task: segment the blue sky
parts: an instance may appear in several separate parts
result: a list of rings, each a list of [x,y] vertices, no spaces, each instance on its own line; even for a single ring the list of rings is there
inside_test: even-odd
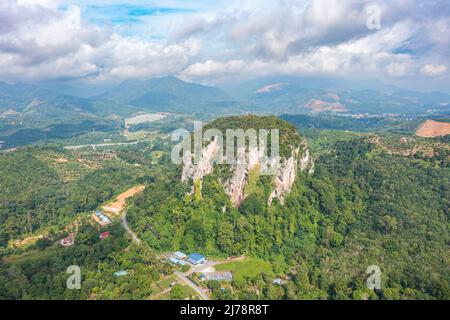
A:
[[[257,0],[226,0],[213,1],[201,0],[137,1],[115,0],[1,0],[0,8],[0,81],[34,81],[68,79],[95,84],[115,82],[131,78],[146,78],[168,75],[175,75],[187,80],[216,84],[270,75],[332,76],[357,79],[362,77],[373,78],[415,89],[450,91],[450,2],[446,0]],[[368,28],[368,20],[373,18],[373,6],[379,10],[380,28]]]
[[[117,25],[128,24],[140,24],[145,23],[144,17],[168,15],[192,13],[196,11],[192,9],[169,7],[160,7],[144,6],[125,4],[114,4],[112,5],[88,5],[83,12],[83,17],[93,23],[99,23],[103,24],[107,21]]]

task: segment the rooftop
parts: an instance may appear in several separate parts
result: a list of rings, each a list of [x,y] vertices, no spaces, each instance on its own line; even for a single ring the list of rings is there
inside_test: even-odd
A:
[[[189,257],[189,259],[196,261],[199,261],[206,258],[205,256],[199,253],[193,252],[195,253],[192,253]]]
[[[176,251],[178,252],[174,252],[174,256],[175,256],[179,258],[184,258],[188,256],[184,253],[180,251]]]
[[[115,271],[114,276],[118,277],[128,275],[128,272],[125,270],[121,270],[116,272]]]

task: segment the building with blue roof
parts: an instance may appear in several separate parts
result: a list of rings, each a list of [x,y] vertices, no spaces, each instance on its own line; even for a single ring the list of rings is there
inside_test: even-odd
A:
[[[114,273],[114,275],[115,277],[119,277],[128,275],[128,272],[125,270],[121,270]]]
[[[206,262],[206,258],[204,255],[195,252],[190,255],[187,260],[188,262],[194,265],[203,264]]]
[[[183,260],[187,258],[187,255],[184,253],[180,251],[176,251],[178,252],[174,252],[173,255],[177,258]]]
[[[186,265],[186,262],[177,258],[172,257],[172,258],[169,259],[169,261],[176,265],[182,265],[180,266]]]
[[[108,224],[112,221],[109,218],[100,211],[95,211],[94,213],[100,220],[102,224]]]

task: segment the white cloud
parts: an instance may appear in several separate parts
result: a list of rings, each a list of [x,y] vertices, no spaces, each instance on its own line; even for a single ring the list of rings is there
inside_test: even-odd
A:
[[[155,0],[151,5],[175,8],[192,8],[194,12],[143,17],[134,29],[140,31],[132,36],[119,35],[110,29],[94,25],[85,20],[83,8],[92,1],[78,0],[79,6],[71,6],[73,0],[0,0],[0,79],[12,80],[72,78],[106,81],[137,77],[145,78],[176,73],[184,78],[198,81],[266,75],[277,73],[300,74],[364,75],[377,77],[398,78],[439,76],[445,73],[450,62],[450,44],[448,35],[450,28],[449,1],[436,0],[432,3],[420,0],[380,0],[382,30],[369,30],[366,25],[367,15],[365,6],[374,2],[367,0],[283,0],[253,0],[244,2],[236,0],[222,0],[213,3],[205,0],[199,2],[174,0],[170,1]],[[95,0],[94,4],[122,4],[127,1],[113,0]]]
[[[233,75],[242,72],[246,66],[244,61],[240,60],[233,60],[225,62],[219,62],[217,61],[209,60],[203,63],[197,63],[193,64],[188,67],[183,71],[182,75],[186,77],[207,77],[214,76],[218,77],[226,75]]]
[[[300,74],[322,74],[345,75],[360,74],[390,77],[405,77],[420,73],[423,56],[430,53],[421,48],[426,39],[433,39],[428,34],[424,37],[424,23],[438,24],[441,31],[446,31],[444,22],[432,22],[431,18],[424,22],[419,19],[401,16],[401,12],[412,15],[411,8],[416,4],[411,0],[406,0],[402,3],[387,1],[381,3],[383,28],[379,30],[369,30],[366,25],[367,15],[365,8],[369,1],[346,0],[342,1],[316,0],[306,4],[290,1],[286,1],[276,6],[250,11],[237,10],[231,15],[224,14],[210,19],[198,18],[192,21],[183,36],[198,36],[198,33],[219,35],[224,34],[222,41],[228,43],[230,48],[234,48],[234,52],[212,59],[210,57],[189,67],[183,72],[183,76],[197,80],[204,77],[214,77],[232,73],[229,65],[236,65],[236,60],[242,64],[243,68],[236,68],[236,74],[250,73],[256,75],[275,73]],[[422,19],[429,17],[424,10]]]
[[[408,65],[404,63],[399,63],[393,62],[388,65],[386,69],[387,69],[388,74],[395,77],[403,76],[407,74],[408,72]]]
[[[60,2],[59,0],[17,0],[18,5],[25,6],[40,6],[55,9],[57,8]]]
[[[58,10],[51,6],[42,6],[43,1],[33,1],[19,2],[9,0],[0,4],[0,16],[9,15],[3,30],[0,26],[0,77],[8,79],[22,79],[85,78],[104,80],[117,80],[132,77],[149,77],[176,73],[182,70],[189,62],[189,58],[196,55],[200,50],[198,41],[192,40],[187,40],[172,44],[165,44],[142,40],[138,37],[125,37],[82,21],[80,8],[76,6],[71,6],[66,10]]]
[[[422,74],[433,77],[434,76],[439,76],[443,74],[447,71],[447,69],[446,65],[437,65],[427,64],[423,66],[421,70]]]
[[[267,75],[275,73],[290,74],[325,74],[332,75],[365,74],[381,75],[385,74],[396,77],[411,74],[414,69],[414,63],[411,56],[407,54],[394,54],[389,51],[411,36],[409,25],[402,23],[376,33],[373,33],[361,38],[354,39],[334,45],[320,45],[295,54],[287,55],[286,59],[265,59],[265,55],[261,57],[224,61],[208,60],[202,63],[200,62],[190,66],[182,73],[184,77],[198,78],[211,77],[222,77],[228,74],[232,75],[250,73],[256,75]]]

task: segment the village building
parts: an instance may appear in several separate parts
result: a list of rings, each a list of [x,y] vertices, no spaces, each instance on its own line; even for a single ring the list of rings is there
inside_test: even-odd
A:
[[[168,260],[171,262],[176,265],[182,265],[180,266],[186,265],[186,262],[182,260],[177,258],[172,257]]]
[[[188,256],[184,253],[180,251],[176,251],[178,252],[174,252],[173,255],[176,258],[181,260],[185,260],[187,257]]]
[[[110,232],[104,232],[100,234],[99,237],[101,240],[102,240],[110,236],[111,235]]]
[[[124,270],[121,270],[114,273],[115,278],[116,277],[119,277],[128,275],[128,271]]]
[[[61,245],[66,247],[74,245],[74,241],[75,239],[74,235],[70,235],[62,239],[60,243],[61,243]]]
[[[194,265],[204,264],[206,262],[206,258],[204,255],[195,252],[190,255],[187,260],[188,262]]]
[[[94,219],[102,226],[107,225],[111,223],[111,220],[106,215],[99,211],[95,211],[93,215]]]

